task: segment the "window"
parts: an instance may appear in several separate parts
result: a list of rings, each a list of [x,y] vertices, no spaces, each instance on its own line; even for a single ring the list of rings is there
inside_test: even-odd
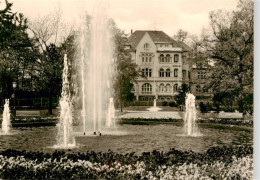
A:
[[[166,84],[166,92],[170,92],[171,91],[171,87],[170,84]]]
[[[186,64],[186,59],[187,57],[186,56],[182,56],[182,60],[183,64]]]
[[[170,68],[166,69],[166,74],[165,72],[166,76],[166,77],[170,77],[170,69],[168,69]]]
[[[182,73],[184,79],[186,79],[186,70],[183,70]]]
[[[174,56],[174,62],[178,62],[179,60],[179,56],[180,55],[176,54]]]
[[[178,69],[174,69],[174,77],[178,77]]]
[[[199,80],[200,78],[201,80],[201,75],[199,71],[197,74]]]
[[[196,87],[196,92],[201,92],[201,87],[202,86],[198,85]]]
[[[150,48],[150,45],[147,43],[144,44],[144,49],[147,50],[151,49]]]
[[[152,92],[152,85],[148,83],[146,83],[142,85],[142,93],[145,94],[151,94]]]
[[[142,53],[141,56],[143,64],[144,63],[148,63],[152,62],[152,60],[153,54],[151,53]]]
[[[160,92],[164,92],[164,84],[160,84],[159,89]]]
[[[167,54],[166,57],[166,62],[170,62],[171,60],[171,58],[169,54]]]
[[[198,79],[206,79],[206,72],[199,72],[197,73]]]
[[[152,69],[149,69],[148,72],[148,76],[151,77],[152,77]]]
[[[203,79],[206,79],[206,72],[203,72]]]
[[[162,53],[159,57],[159,62],[164,62],[164,55]]]
[[[142,74],[143,76],[152,77],[152,69],[147,68],[143,68],[145,69],[142,69]]]
[[[164,77],[164,69],[160,69],[159,73],[159,77]]]
[[[178,85],[176,84],[174,84],[173,89],[174,92],[177,92],[178,90]]]

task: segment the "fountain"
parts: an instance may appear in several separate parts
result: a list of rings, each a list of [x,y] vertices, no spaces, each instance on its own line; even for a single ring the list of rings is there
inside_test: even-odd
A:
[[[110,101],[108,111],[106,122],[106,126],[109,127],[115,127],[116,125],[116,121],[115,123],[116,119],[115,114],[114,102],[113,98],[110,98]]]
[[[157,112],[161,110],[161,108],[157,107],[156,100],[157,100],[155,97],[154,102],[154,103],[152,107],[147,109],[149,111],[153,112]]]
[[[189,136],[196,136],[200,135],[196,122],[197,118],[197,112],[195,104],[195,96],[193,94],[189,93],[187,93],[185,102],[186,110],[184,118],[184,122],[185,134]]]
[[[10,114],[9,103],[9,99],[6,99],[5,102],[3,114],[2,128],[2,132],[5,134],[9,134],[11,124],[10,121]]]
[[[90,27],[89,25],[88,28],[82,28],[81,39],[81,54],[80,61],[81,69],[77,72],[80,74],[81,82],[82,111],[81,113],[83,124],[83,134],[86,135],[86,128],[90,131],[94,132],[94,136],[95,134],[101,135],[102,128],[106,125],[112,126],[114,122],[112,122],[112,117],[114,120],[112,113],[114,112],[107,113],[109,108],[113,107],[108,105],[113,103],[111,99],[113,95],[112,84],[115,73],[114,52],[114,48],[113,41],[109,27],[109,23],[106,10],[106,4],[98,4],[98,6],[94,8],[94,12],[92,14]]]
[[[60,107],[60,114],[59,121],[57,125],[58,130],[57,139],[57,145],[54,146],[57,148],[70,148],[75,147],[75,139],[73,133],[72,125],[73,121],[72,116],[72,106],[70,98],[70,93],[68,77],[68,67],[67,56],[65,53],[64,58],[64,66],[63,73],[62,90],[60,102],[59,101]]]

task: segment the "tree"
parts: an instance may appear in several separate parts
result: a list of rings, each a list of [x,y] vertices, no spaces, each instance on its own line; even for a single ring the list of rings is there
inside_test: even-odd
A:
[[[40,55],[37,60],[36,67],[37,74],[36,77],[36,85],[38,89],[42,94],[47,96],[49,100],[48,113],[53,115],[52,108],[52,98],[56,96],[56,97],[60,95],[61,88],[62,82],[63,56],[67,52],[63,50],[67,46],[65,45],[68,41],[68,37],[72,36],[72,32],[71,28],[66,28],[64,23],[62,22],[61,15],[61,11],[58,10],[57,12],[49,14],[43,17],[41,17],[31,22],[30,23],[30,29],[33,34],[33,38],[40,49]],[[70,30],[65,33],[67,29]]]
[[[37,60],[36,65],[37,71],[37,75],[35,78],[37,81],[36,88],[37,86],[38,91],[47,96],[49,99],[48,113],[53,115],[52,110],[52,98],[56,96],[60,95],[61,91],[62,81],[63,59],[63,56],[61,52],[61,48],[54,45],[55,44],[51,44],[48,46],[46,46],[46,49],[41,56],[41,58]]]
[[[185,42],[186,39],[188,35],[188,32],[181,29],[180,28],[175,36],[174,34],[174,39],[177,41]]]
[[[134,99],[134,95],[131,91],[133,88],[135,80],[139,75],[139,71],[137,71],[137,65],[131,62],[131,56],[129,52],[125,49],[125,45],[128,43],[127,36],[124,32],[117,28],[113,20],[112,19],[109,23],[112,30],[113,36],[113,40],[115,43],[115,58],[117,59],[116,63],[117,71],[117,75],[115,78],[114,90],[117,101],[117,103],[120,107],[121,111],[122,111],[123,106],[127,104],[128,102],[132,102]]]
[[[217,93],[227,92],[232,95],[233,95],[239,107],[239,111],[245,113],[248,108],[248,103],[251,101],[250,98],[253,93],[253,53],[254,33],[253,29],[254,15],[254,6],[252,0],[240,0],[238,6],[238,10],[234,11],[231,13],[225,13],[222,11],[211,12],[210,15],[211,26],[213,31],[213,37],[209,40],[212,46],[207,48],[210,53],[210,58],[213,58],[215,62],[215,66],[212,75],[211,86],[214,92]]]
[[[189,91],[189,86],[186,84],[182,84],[180,88],[178,90],[178,94],[174,97],[177,104],[181,105],[185,105],[186,92],[187,94]]]
[[[18,87],[23,87],[25,81],[29,76],[31,72],[31,68],[34,60],[35,50],[32,39],[30,39],[27,32],[28,28],[28,22],[26,18],[21,13],[17,14],[12,12],[12,3],[10,3],[6,0],[6,5],[4,9],[0,11],[0,89],[3,91],[1,96],[10,98],[12,91],[12,82],[14,81],[18,82]]]

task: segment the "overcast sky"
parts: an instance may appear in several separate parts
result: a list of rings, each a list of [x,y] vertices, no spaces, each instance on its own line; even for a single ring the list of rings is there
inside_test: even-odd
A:
[[[130,33],[131,29],[136,30],[162,30],[172,37],[180,28],[192,34],[200,35],[202,28],[209,28],[209,22],[208,15],[210,11],[221,9],[230,11],[236,9],[237,0],[108,0],[107,7],[110,17],[114,19],[119,28],[125,30],[126,33]],[[94,0],[8,0],[13,3],[13,11],[21,12],[30,19],[47,14],[54,11],[59,8],[62,10],[63,16],[64,19],[69,22],[75,21],[76,23],[82,13],[86,11],[91,15],[93,7]]]

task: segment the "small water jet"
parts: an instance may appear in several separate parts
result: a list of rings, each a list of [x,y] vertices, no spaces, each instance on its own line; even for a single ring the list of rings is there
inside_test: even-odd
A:
[[[200,135],[196,122],[197,118],[197,112],[195,104],[195,96],[193,94],[189,93],[187,93],[186,96],[185,104],[186,110],[184,118],[184,130],[186,135],[191,136],[196,136]]]
[[[147,109],[149,111],[153,112],[157,112],[161,110],[161,108],[157,107],[157,100],[155,97],[154,102],[152,107]]]
[[[72,112],[72,106],[70,98],[70,93],[68,77],[68,67],[67,56],[65,53],[64,58],[64,66],[63,73],[62,90],[60,102],[59,101],[60,107],[60,113],[59,122],[57,125],[58,130],[57,137],[57,143],[58,144],[53,147],[60,148],[72,148],[76,146],[75,138],[73,134],[72,123],[73,123]]]
[[[5,102],[3,114],[2,127],[2,132],[5,134],[9,134],[11,125],[10,120],[10,114],[9,103],[9,99],[6,99]]]
[[[114,99],[112,98],[110,98],[110,102],[109,104],[107,117],[106,124],[107,127],[115,127],[116,125],[115,109],[114,104]]]

